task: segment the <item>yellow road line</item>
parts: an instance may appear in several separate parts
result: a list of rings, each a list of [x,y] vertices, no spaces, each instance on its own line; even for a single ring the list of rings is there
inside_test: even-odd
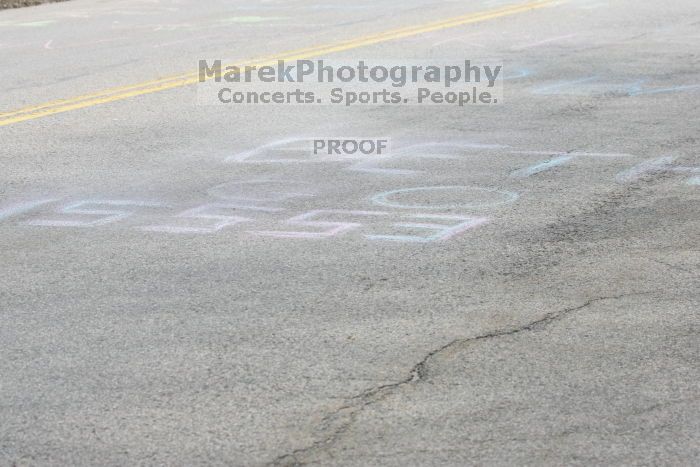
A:
[[[519,13],[552,5],[559,0],[539,0],[486,11],[468,14],[434,22],[395,29],[340,42],[280,53],[274,56],[260,57],[237,65],[242,66],[261,66],[267,64],[274,64],[278,60],[295,60],[306,59],[417,35]],[[110,88],[88,94],[52,101],[37,105],[22,108],[0,114],[0,126],[3,126],[65,112],[174,88],[195,84],[199,81],[197,72],[193,72],[119,87]]]

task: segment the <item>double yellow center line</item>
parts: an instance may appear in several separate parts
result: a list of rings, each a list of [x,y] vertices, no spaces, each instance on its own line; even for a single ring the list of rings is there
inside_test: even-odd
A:
[[[430,23],[395,29],[340,42],[280,53],[273,56],[258,57],[236,65],[243,66],[261,66],[275,63],[279,60],[292,61],[312,58],[416,35],[529,11],[551,5],[559,0],[538,0],[491,10],[473,13]],[[167,77],[126,86],[105,89],[97,92],[49,102],[0,113],[0,126],[3,126],[69,111],[79,109],[170,89],[195,84],[199,81],[198,72],[193,72],[181,75]]]

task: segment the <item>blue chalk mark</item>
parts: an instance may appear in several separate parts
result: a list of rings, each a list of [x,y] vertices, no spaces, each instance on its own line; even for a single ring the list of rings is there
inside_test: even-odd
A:
[[[675,160],[675,156],[668,156],[664,157],[645,160],[631,168],[618,173],[615,178],[618,183],[627,183],[634,182],[647,175],[659,173],[670,170],[670,165]]]
[[[559,82],[551,85],[538,87],[533,90],[533,94],[543,94],[541,95],[555,94],[557,90],[558,90],[578,84],[589,82],[598,79],[598,76],[591,76],[583,78],[577,80],[565,81]]]
[[[664,93],[679,92],[697,89],[699,89],[700,85],[685,85],[681,86],[676,86],[664,88],[656,89],[652,89],[644,90],[640,89],[630,93],[631,96],[638,95],[655,94]]]
[[[489,207],[513,202],[519,198],[519,194],[508,191],[502,191],[489,188],[461,186],[434,186],[430,187],[420,187],[400,189],[384,192],[374,195],[370,200],[375,204],[402,209],[429,209],[478,208]],[[472,203],[441,205],[421,205],[403,204],[392,201],[388,199],[390,196],[402,194],[429,191],[443,191],[445,190],[453,190],[470,191],[490,193],[500,195],[502,199],[490,202],[478,203]]]
[[[22,214],[39,206],[56,201],[56,199],[44,199],[31,202],[23,203],[14,205],[7,208],[0,209],[0,221],[8,218],[13,216]]]
[[[551,169],[552,168],[562,165],[574,158],[574,156],[570,155],[563,155],[544,161],[540,162],[532,166],[514,171],[511,174],[511,176],[525,178]]]
[[[642,85],[647,81],[645,80],[639,80],[629,85],[625,88],[625,90],[629,96],[633,96],[644,92],[642,88]]]
[[[520,69],[514,74],[505,76],[504,74],[503,80],[509,80],[523,78],[529,76],[530,76],[534,73],[529,69]]]
[[[692,178],[688,180],[688,184],[691,185],[693,185],[700,186],[700,177],[692,177]]]

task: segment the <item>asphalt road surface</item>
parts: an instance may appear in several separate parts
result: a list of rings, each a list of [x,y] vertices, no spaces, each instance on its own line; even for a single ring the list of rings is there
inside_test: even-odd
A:
[[[698,465],[700,461],[700,291],[698,276],[700,260],[700,8],[696,0],[661,2],[631,0],[509,1],[358,1],[77,0],[0,13],[0,465],[611,465]],[[245,63],[290,56],[337,61],[458,59],[497,60],[504,65],[503,103],[466,107],[451,105],[200,105],[192,76],[200,59]],[[388,138],[389,154],[313,155],[311,141],[316,138]]]

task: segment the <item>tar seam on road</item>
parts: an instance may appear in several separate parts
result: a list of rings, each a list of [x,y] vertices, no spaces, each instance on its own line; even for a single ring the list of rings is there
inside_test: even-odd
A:
[[[561,0],[539,0],[450,18],[440,21],[390,30],[345,41],[280,53],[276,55],[255,58],[246,63],[239,64],[239,66],[261,66],[275,63],[279,60],[300,60],[357,48],[449,28],[515,14],[561,3]],[[74,110],[180,87],[197,84],[199,80],[198,74],[194,72],[125,86],[110,88],[97,92],[49,102],[0,113],[0,127]]]

